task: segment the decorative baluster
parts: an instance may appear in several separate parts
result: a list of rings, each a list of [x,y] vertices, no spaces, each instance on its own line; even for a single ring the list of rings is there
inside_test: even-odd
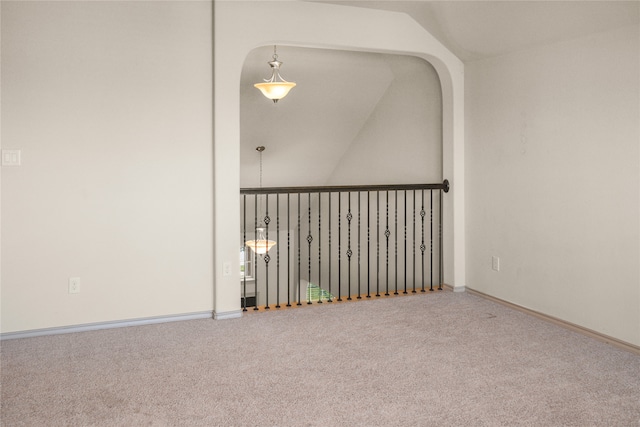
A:
[[[395,194],[395,234],[394,232],[395,238],[395,277],[394,275],[395,281],[395,288],[394,295],[398,295],[398,193],[396,189]]]
[[[352,254],[351,247],[351,221],[353,217],[351,210],[351,194],[349,191],[348,196],[348,212],[347,216],[348,224],[348,248],[347,252],[348,260],[348,295],[347,300],[351,300],[351,258]]]
[[[311,194],[309,191],[308,196],[308,234],[307,238],[308,246],[308,281],[307,290],[308,298],[307,305],[312,304],[311,299],[311,292],[309,291],[311,283],[311,244],[313,240],[311,233]]]
[[[380,197],[380,193],[378,190],[376,193],[376,261],[376,272],[377,270],[376,279],[376,297],[380,297],[379,288],[380,282],[379,277],[380,279],[380,214],[379,209],[380,211],[379,201]]]
[[[338,191],[338,297],[337,301],[342,302],[341,287],[341,255],[342,251],[341,246],[341,205],[342,193]]]
[[[422,285],[421,292],[425,292],[425,274],[424,257],[426,248],[424,238],[424,222],[426,213],[424,209],[424,190],[421,190],[421,209],[420,213],[421,219],[421,244],[420,248],[421,252],[422,279]]]
[[[300,202],[301,198],[301,194],[298,194],[298,199],[297,222],[297,231],[298,243],[297,247],[298,273],[298,299],[297,304],[298,306],[302,305],[301,302],[301,206]]]
[[[291,293],[290,284],[291,286],[290,279],[290,269],[291,271],[290,264],[291,260],[290,255],[290,193],[287,193],[287,303],[286,307],[291,307],[290,298]]]
[[[357,241],[357,262],[358,272],[357,276],[358,288],[357,299],[361,299],[361,202],[361,192],[358,192],[358,218]]]
[[[269,267],[270,257],[268,252],[264,254],[263,258],[265,262],[265,286],[266,292],[265,290],[266,297],[265,310],[270,310],[269,303]],[[264,221],[266,228],[266,235],[265,235],[267,242],[269,239],[269,226],[270,220],[268,210],[269,200],[269,196],[267,193],[265,196],[266,211]]]
[[[389,296],[389,239],[390,235],[389,222],[389,191],[386,191],[386,227],[385,231],[386,241],[386,289],[385,296]]]
[[[328,264],[328,290],[329,296],[327,300],[329,303],[333,302],[331,293],[332,289],[331,287],[332,283],[332,271],[331,269],[332,265],[331,261],[332,255],[332,232],[331,228],[332,208],[332,192],[328,192],[328,199],[329,197],[328,204],[329,202],[328,209],[329,214],[328,217],[328,251],[329,255]]]
[[[403,294],[407,294],[407,193],[405,189],[404,194],[404,289]]]
[[[277,273],[277,279],[276,286],[277,290],[276,301],[276,308],[280,308],[280,247],[280,243],[276,247],[276,251],[277,257],[276,261]],[[276,241],[278,241],[280,234],[280,211],[279,206],[280,194],[276,194],[276,216],[277,214],[276,223],[277,227],[276,228]]]
[[[322,291],[321,270],[322,272],[321,265],[321,235],[322,237],[321,230],[321,205],[322,193],[318,193],[318,261],[319,266],[318,273],[318,303],[321,304],[322,302]]]
[[[370,193],[371,192],[367,191],[367,296],[365,297],[369,298],[371,297],[370,292]]]
[[[443,190],[440,190],[439,217],[439,282],[438,291],[443,289],[443,229],[443,194],[444,194]]]

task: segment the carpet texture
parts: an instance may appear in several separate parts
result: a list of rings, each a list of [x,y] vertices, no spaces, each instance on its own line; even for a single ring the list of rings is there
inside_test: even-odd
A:
[[[640,426],[640,356],[625,351],[468,293],[444,291],[385,299],[374,299],[342,304],[329,304],[265,313],[250,313],[239,319],[219,321],[199,320],[3,341],[1,345],[1,426],[486,426]]]

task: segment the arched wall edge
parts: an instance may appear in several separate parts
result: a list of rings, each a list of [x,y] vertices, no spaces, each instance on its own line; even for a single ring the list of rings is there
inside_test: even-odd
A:
[[[443,176],[450,181],[452,189],[445,197],[444,210],[444,281],[458,291],[465,289],[464,170],[464,64],[409,16],[400,13],[306,2],[223,1],[214,3],[214,172],[214,314],[216,318],[236,317],[240,315],[239,259],[238,255],[240,222],[239,207],[240,165],[240,77],[243,64],[249,52],[260,45],[275,44],[411,55],[423,58],[434,66],[441,80],[443,103]]]

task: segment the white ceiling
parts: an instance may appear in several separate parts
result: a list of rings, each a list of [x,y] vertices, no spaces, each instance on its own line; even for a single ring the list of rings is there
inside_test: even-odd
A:
[[[425,0],[411,1],[398,0],[376,1],[361,0],[351,1],[316,0],[318,2],[395,11],[407,13],[463,61],[475,60],[499,55],[541,45],[579,37],[624,26],[640,23],[640,1],[586,1],[582,0],[564,1],[482,1],[429,1]]]
[[[255,49],[249,54],[243,68],[241,82],[241,187],[258,186],[258,155],[254,149],[260,145],[268,147],[264,154],[265,186],[324,184],[362,128],[395,77],[397,70],[390,67],[390,61],[399,66],[416,66],[388,55],[281,46],[278,50],[283,77],[298,84],[287,98],[275,105],[260,94],[252,85],[271,75],[267,63],[273,53],[271,45]],[[375,8],[408,13],[463,61],[472,61],[634,24],[640,23],[640,1],[387,1],[322,1],[348,6]],[[297,178],[295,183],[289,182],[292,176]]]

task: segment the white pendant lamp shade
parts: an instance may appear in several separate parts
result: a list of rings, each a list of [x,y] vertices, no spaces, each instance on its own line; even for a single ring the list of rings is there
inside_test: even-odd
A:
[[[292,88],[296,86],[296,83],[290,82],[267,82],[263,83],[258,83],[253,85],[261,91],[264,96],[276,102],[286,96]]]
[[[264,228],[258,228],[257,233],[256,240],[249,240],[245,242],[246,246],[252,250],[259,255],[263,255],[267,253],[272,247],[276,245],[276,242],[272,240],[267,240],[264,236]]]

